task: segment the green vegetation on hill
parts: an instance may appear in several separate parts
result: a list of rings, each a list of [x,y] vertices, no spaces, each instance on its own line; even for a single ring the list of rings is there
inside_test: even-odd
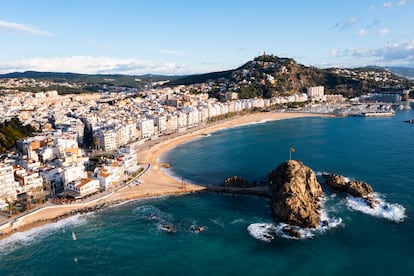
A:
[[[166,81],[174,80],[178,76],[166,76],[149,74],[140,76],[115,74],[85,74],[69,73],[47,72],[25,71],[27,72],[18,72],[0,75],[0,78],[13,78],[20,79],[25,78],[51,81],[57,83],[61,83],[65,82],[81,84],[83,88],[79,89],[58,85],[49,87],[48,90],[58,90],[60,94],[77,94],[85,92],[97,92],[101,90],[103,85],[128,87],[131,88],[142,88],[153,82]],[[38,87],[27,87],[26,90],[31,92],[44,91],[46,88]]]
[[[29,136],[31,136],[36,131],[32,126],[28,125],[23,126],[18,118],[13,118],[9,121],[6,121],[0,124],[0,152],[5,152],[10,149],[15,145],[16,140]]]
[[[209,81],[210,80],[214,80],[222,78],[226,78],[226,79],[230,78],[230,77],[234,70],[229,70],[227,71],[215,72],[203,74],[192,75],[179,78],[176,79],[169,82],[164,85],[167,86],[189,85],[197,83],[204,83]]]
[[[220,72],[188,76],[172,81],[166,85],[170,86],[182,84],[187,85],[209,83],[210,88],[208,92],[210,96],[221,99],[224,98],[223,92],[228,91],[238,92],[240,98],[246,98],[259,97],[268,98],[276,96],[287,96],[300,93],[306,93],[307,87],[318,86],[324,86],[326,91],[331,94],[341,94],[346,97],[352,97],[361,95],[370,92],[374,89],[377,91],[384,91],[396,89],[407,89],[410,85],[409,80],[391,73],[387,70],[382,68],[366,68],[344,69],[331,68],[329,69],[320,69],[312,66],[308,67],[297,63],[294,59],[277,57],[277,56],[264,54],[236,69]],[[194,92],[197,93],[197,89],[193,88]]]

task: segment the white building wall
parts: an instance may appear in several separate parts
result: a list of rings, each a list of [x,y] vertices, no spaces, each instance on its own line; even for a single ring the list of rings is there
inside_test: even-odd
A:
[[[19,183],[15,181],[14,176],[13,166],[11,165],[4,164],[0,164],[0,199],[9,199],[13,200],[15,199],[17,195],[16,191],[19,187]]]
[[[154,124],[158,127],[159,133],[165,133],[167,130],[167,120],[166,116],[160,116],[155,118],[154,119]]]
[[[154,124],[154,120],[152,119],[142,119],[137,122],[138,126],[141,130],[141,137],[144,138],[148,138],[154,135],[155,133]]]
[[[66,184],[73,181],[82,179],[87,177],[87,173],[85,167],[83,163],[80,163],[76,164],[71,165],[73,166],[63,167],[64,173],[64,184]]]

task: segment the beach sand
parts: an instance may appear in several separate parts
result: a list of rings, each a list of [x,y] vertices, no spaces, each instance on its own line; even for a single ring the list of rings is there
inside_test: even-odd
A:
[[[89,202],[64,205],[59,205],[47,206],[14,220],[10,223],[0,226],[0,240],[16,232],[22,232],[45,224],[70,215],[70,211],[75,211],[87,207],[91,207],[103,203],[121,202],[135,199],[169,195],[182,194],[197,192],[204,190],[204,186],[191,183],[185,183],[185,185],[180,181],[170,176],[162,171],[162,165],[158,163],[158,159],[162,154],[178,145],[207,134],[220,130],[252,123],[302,117],[313,117],[330,116],[328,115],[301,113],[287,113],[265,112],[251,114],[205,126],[206,127],[193,131],[187,132],[177,137],[161,141],[147,149],[138,152],[138,163],[150,164],[150,168],[147,173],[140,177],[142,182],[140,185],[127,187],[102,198]]]

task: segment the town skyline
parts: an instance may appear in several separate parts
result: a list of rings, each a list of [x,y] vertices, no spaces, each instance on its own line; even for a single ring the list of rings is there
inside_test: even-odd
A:
[[[322,1],[307,2],[303,1],[278,2],[268,1],[255,2],[247,1],[227,1],[223,3],[216,1],[191,3],[187,1],[123,1],[121,5],[112,1],[62,2],[57,5],[51,1],[32,2],[24,1],[3,2],[0,14],[0,36],[3,42],[0,46],[0,73],[32,70],[37,71],[141,75],[146,74],[181,75],[202,73],[232,69],[265,52],[279,56],[293,58],[303,65],[321,67],[356,67],[372,65],[414,67],[414,32],[406,26],[412,26],[413,0],[394,1],[353,1],[329,3]]]

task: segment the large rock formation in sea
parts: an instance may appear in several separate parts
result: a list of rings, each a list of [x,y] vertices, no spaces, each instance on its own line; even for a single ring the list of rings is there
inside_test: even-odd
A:
[[[371,208],[374,208],[379,202],[371,195],[374,191],[372,187],[368,183],[360,181],[352,180],[347,180],[344,176],[335,174],[322,174],[326,180],[326,184],[333,189],[337,191],[344,192],[351,195],[355,197],[359,197],[364,198]]]
[[[294,160],[289,160],[279,165],[276,169],[269,173],[269,182],[273,200],[272,205],[273,212],[276,218],[291,225],[295,225],[305,228],[317,228],[320,224],[320,200],[323,193],[322,189],[316,178],[315,174],[309,167],[305,166],[302,162]]]

